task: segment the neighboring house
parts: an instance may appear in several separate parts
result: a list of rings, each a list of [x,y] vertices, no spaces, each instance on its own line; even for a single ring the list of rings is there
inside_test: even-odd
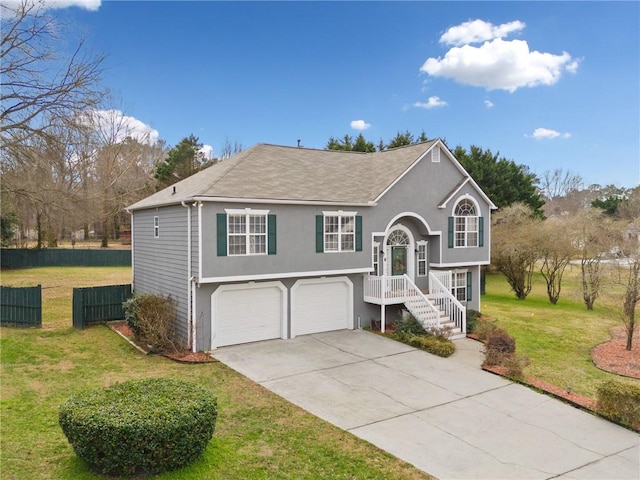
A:
[[[375,153],[346,152],[259,144],[131,205],[133,282],[134,292],[170,295],[176,300],[180,334],[194,351],[274,338],[286,339],[309,333],[369,326],[374,319],[384,324],[405,308],[430,327],[450,323],[457,333],[465,331],[465,308],[480,309],[480,270],[490,262],[490,213],[495,207],[440,139]]]

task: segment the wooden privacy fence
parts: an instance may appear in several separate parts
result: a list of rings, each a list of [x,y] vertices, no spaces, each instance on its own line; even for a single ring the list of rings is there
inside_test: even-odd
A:
[[[131,283],[123,285],[118,285],[98,287],[76,288],[73,289],[73,326],[81,329],[86,326],[110,320],[120,320],[124,319],[124,310],[122,304],[131,297],[132,293]]]
[[[21,327],[35,327],[40,328],[42,324],[41,285],[31,287],[12,287],[0,286],[0,325],[4,326]]]
[[[100,250],[78,249],[45,249],[41,250],[27,249],[1,249],[0,254],[0,264],[2,268],[15,268],[61,266],[131,266],[131,250]]]

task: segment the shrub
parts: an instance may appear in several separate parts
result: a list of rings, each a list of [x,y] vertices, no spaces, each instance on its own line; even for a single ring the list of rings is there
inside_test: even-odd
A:
[[[618,382],[614,380],[608,380],[599,386],[597,390],[597,411],[601,414],[624,425],[630,426],[636,429],[640,429],[640,386]]]
[[[426,332],[424,327],[422,323],[416,318],[412,314],[409,314],[402,316],[395,322],[394,330],[399,333],[418,334],[425,334]]]
[[[110,387],[85,391],[75,395],[62,404],[59,410],[59,424],[78,457],[86,461],[91,470],[106,475],[131,475],[157,473],[182,467],[190,463],[202,454],[213,435],[217,414],[217,401],[212,392],[197,384],[165,378],[157,378],[125,382]]]
[[[149,346],[152,351],[179,351],[181,347],[175,329],[176,317],[175,313],[176,301],[170,297],[152,294],[136,294],[123,303],[127,324],[132,330],[136,340]]]
[[[494,331],[498,330],[498,328],[495,324],[482,321],[477,321],[475,327],[473,334],[477,335],[479,340],[485,342]]]
[[[507,334],[505,331],[495,326],[486,340],[485,349],[485,359],[484,364],[488,366],[497,365],[504,365],[508,359],[515,351],[515,339]]]
[[[445,338],[432,336],[433,335],[420,335],[407,333],[396,334],[397,339],[402,342],[435,355],[442,357],[448,357],[455,352],[455,345],[452,341]]]
[[[477,323],[477,319],[482,316],[481,312],[471,309],[467,309],[466,314],[466,325],[467,333],[474,333],[476,328]]]

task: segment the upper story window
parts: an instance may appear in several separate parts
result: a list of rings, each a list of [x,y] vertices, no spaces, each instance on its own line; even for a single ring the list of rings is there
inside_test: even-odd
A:
[[[154,216],[154,238],[159,238],[159,216]]]
[[[316,215],[316,252],[353,252],[362,250],[362,218],[353,212],[336,211],[338,212],[323,212],[323,215]]]
[[[225,214],[217,214],[217,226],[218,256],[271,255],[276,253],[276,220],[275,215],[269,215],[269,210],[237,209],[227,209]]]

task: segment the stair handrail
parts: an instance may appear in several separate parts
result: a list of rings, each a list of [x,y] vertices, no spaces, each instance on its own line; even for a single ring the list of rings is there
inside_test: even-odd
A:
[[[436,303],[442,306],[445,312],[454,322],[457,327],[460,328],[463,333],[466,332],[466,308],[444,285],[433,272],[429,272],[429,292],[435,299]]]
[[[404,293],[405,297],[405,304],[408,307],[406,300],[408,296],[409,287],[416,292],[416,295],[427,304],[432,312],[435,316],[436,320],[436,328],[440,328],[440,310],[436,307],[433,304],[415,284],[407,274],[403,274],[404,280],[406,285]],[[426,327],[430,327],[430,325],[425,325]]]

